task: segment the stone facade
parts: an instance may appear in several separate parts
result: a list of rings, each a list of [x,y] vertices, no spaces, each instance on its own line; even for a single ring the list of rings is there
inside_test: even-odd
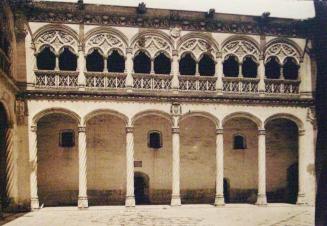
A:
[[[225,29],[220,29],[219,20],[214,17],[208,20],[214,23],[214,27],[196,30],[201,20],[194,22],[190,18],[200,18],[202,14],[178,11],[179,16],[189,17],[189,27],[182,19],[173,24],[174,18],[162,20],[161,16],[175,11],[158,10],[160,27],[145,22],[147,17],[155,19],[151,9],[142,17],[129,8],[113,7],[113,13],[123,16],[129,15],[125,24],[121,21],[116,23],[100,15],[101,20],[95,20],[97,6],[92,5],[64,4],[71,9],[71,16],[52,3],[35,2],[25,7],[34,9],[37,14],[27,10],[20,19],[25,21],[25,36],[13,41],[18,48],[13,50],[17,54],[14,78],[0,79],[0,100],[8,111],[8,117],[14,129],[14,158],[7,159],[7,164],[13,166],[13,183],[9,195],[17,205],[29,205],[33,210],[42,206],[75,205],[83,209],[91,205],[120,205],[133,206],[139,202],[141,191],[145,203],[180,205],[186,203],[213,203],[219,207],[226,202],[254,203],[265,206],[269,202],[284,202],[313,205],[315,194],[314,158],[315,134],[312,92],[315,85],[314,62],[308,51],[308,42],[299,29],[276,32],[275,27],[295,26],[299,21],[278,19],[271,30],[264,30],[262,25],[264,17],[232,16],[216,14],[222,21]],[[120,72],[109,72],[106,66],[110,65],[107,59],[115,50],[124,58],[124,70]],[[54,70],[41,70],[38,66],[38,57],[47,47],[54,58]],[[87,59],[95,50],[99,52],[104,63],[103,71],[87,71]],[[66,48],[76,57],[77,68],[71,71],[60,70],[62,63],[61,57]],[[171,61],[171,72],[167,74],[155,73],[155,60],[162,53]],[[136,73],[134,61],[141,51],[149,58],[150,73]],[[181,74],[180,62],[188,53],[195,62],[195,75]],[[279,62],[281,73],[279,78],[271,79],[265,75],[265,69],[273,57]],[[224,72],[224,63],[233,56],[237,61],[239,71],[237,77],[228,77]],[[215,70],[213,76],[202,76],[200,63],[204,56],[210,57]],[[285,79],[283,68],[289,58],[299,70],[297,79]],[[257,65],[257,77],[247,78],[242,65],[248,57]],[[149,148],[149,134],[152,130],[161,133],[161,148]],[[60,134],[64,131],[73,132],[73,147],[62,147]],[[236,135],[244,137],[247,145],[240,149],[234,148]],[[136,16],[143,19],[136,24],[129,22]],[[253,24],[253,29],[239,29],[249,23]],[[84,12],[84,19],[78,20],[80,9]],[[53,17],[53,11],[65,16]],[[101,13],[106,12],[109,6],[103,6]],[[21,12],[19,8],[14,8],[14,12]]]

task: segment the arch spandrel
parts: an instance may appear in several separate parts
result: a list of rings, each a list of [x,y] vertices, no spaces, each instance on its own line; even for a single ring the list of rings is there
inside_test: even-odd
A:
[[[55,53],[59,55],[61,49],[65,47],[71,48],[76,55],[78,52],[79,41],[76,32],[71,29],[71,28],[61,25],[46,25],[37,31],[34,35],[34,42],[36,49],[36,53],[38,53],[45,47],[43,46],[48,46],[53,49]]]

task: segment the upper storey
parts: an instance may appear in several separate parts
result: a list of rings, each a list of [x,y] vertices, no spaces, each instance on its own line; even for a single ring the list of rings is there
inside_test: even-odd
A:
[[[282,33],[277,36],[268,35],[259,18],[228,15],[219,16],[219,18],[229,18],[237,24],[251,21],[259,28],[258,33],[245,30],[239,32],[243,34],[235,34],[238,30],[206,32],[207,27],[194,31],[183,25],[188,23],[172,23],[173,18],[169,17],[170,24],[157,26],[153,24],[148,28],[142,28],[146,14],[155,21],[155,15],[159,18],[162,13],[173,12],[168,10],[158,10],[157,14],[148,15],[152,10],[141,13],[136,8],[87,5],[80,9],[77,4],[66,4],[65,10],[71,9],[69,16],[61,18],[63,7],[48,3],[38,3],[35,7],[42,11],[30,15],[29,32],[26,38],[27,74],[29,89],[46,91],[57,90],[81,93],[99,91],[106,93],[144,94],[158,96],[179,96],[234,97],[276,98],[283,99],[287,98],[298,99],[312,97],[311,59],[306,52],[308,41],[300,36],[295,26],[290,38],[288,33]],[[177,13],[193,19],[197,19],[195,11],[190,13],[179,11]],[[205,17],[206,21],[217,23],[216,14],[211,15],[207,13]],[[126,18],[126,16],[141,18],[139,23],[129,24]],[[285,26],[294,25],[295,20],[287,20],[275,19]],[[116,14],[122,16],[115,26],[109,26]],[[42,15],[50,10],[57,10],[57,14],[43,18]],[[82,17],[78,24],[74,17],[74,12],[83,12]],[[92,18],[107,11],[112,14],[100,17],[95,22]],[[49,23],[61,20],[61,23]],[[192,18],[189,14],[195,14]]]

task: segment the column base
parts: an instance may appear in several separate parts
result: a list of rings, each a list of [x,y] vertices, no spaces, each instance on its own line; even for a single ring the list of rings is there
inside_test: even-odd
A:
[[[298,193],[297,200],[296,204],[299,205],[306,205],[307,203],[305,199],[305,194],[303,193]]]
[[[222,195],[216,195],[215,197],[215,201],[214,205],[217,206],[224,206],[225,205],[224,196]]]
[[[37,210],[41,207],[39,207],[39,202],[38,198],[31,198],[31,210],[34,211],[32,210]]]
[[[266,206],[267,204],[267,199],[266,194],[258,194],[256,205],[261,206]]]
[[[79,209],[83,209],[88,208],[88,198],[86,197],[78,197],[78,207]]]
[[[181,206],[181,200],[180,195],[172,195],[171,204],[171,206]]]
[[[135,197],[133,196],[126,196],[125,205],[127,207],[135,207]]]

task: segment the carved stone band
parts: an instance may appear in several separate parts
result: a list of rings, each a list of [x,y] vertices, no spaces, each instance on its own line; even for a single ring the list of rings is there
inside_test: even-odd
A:
[[[172,133],[175,134],[173,133],[178,134],[180,133],[180,128],[176,127],[172,128]]]
[[[78,128],[78,132],[81,133],[85,133],[86,131],[86,127],[84,126],[79,126]]]
[[[223,129],[216,129],[216,134],[218,135],[219,134],[223,134]]]
[[[258,135],[266,135],[266,130],[262,129],[259,129],[258,131]]]
[[[304,129],[300,129],[298,132],[299,136],[304,136],[305,134],[305,130]]]
[[[125,128],[127,134],[128,133],[133,133],[133,129],[135,128],[130,126]]]

